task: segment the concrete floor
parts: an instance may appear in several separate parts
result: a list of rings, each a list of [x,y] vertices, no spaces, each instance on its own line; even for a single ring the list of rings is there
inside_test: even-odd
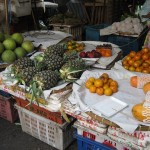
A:
[[[1,118],[0,119],[0,150],[56,150],[56,149],[45,143],[23,132],[20,125],[16,125],[15,123],[19,123],[19,121],[18,121],[14,123],[10,123],[10,122],[5,120]],[[65,150],[77,150],[77,144],[76,140]]]

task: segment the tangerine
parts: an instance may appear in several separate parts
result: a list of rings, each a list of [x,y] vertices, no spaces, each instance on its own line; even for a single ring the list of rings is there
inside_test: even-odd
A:
[[[149,57],[146,53],[142,55],[142,59],[144,60],[148,60],[149,58]]]
[[[143,52],[141,53],[148,53],[149,52],[149,48],[148,47],[144,47],[141,51]]]
[[[118,87],[118,82],[114,80],[110,82],[110,86],[114,86]]]
[[[93,84],[91,81],[86,81],[85,85],[88,90]]]
[[[99,95],[103,95],[104,93],[104,89],[100,87],[101,88],[97,88],[96,91],[96,93]]]
[[[94,77],[91,77],[87,80],[89,81],[93,83],[94,83],[95,79]]]
[[[118,91],[118,87],[116,86],[110,86],[111,90],[112,88],[113,93],[119,92]]]
[[[113,92],[111,88],[108,88],[104,89],[104,93],[106,96],[110,96],[114,93]]]
[[[103,80],[99,79],[97,79],[94,81],[94,85],[97,87],[102,87],[103,85]]]
[[[136,54],[136,52],[135,51],[131,51],[129,54],[130,57],[134,57]]]
[[[90,85],[89,91],[92,93],[96,93],[96,88],[93,84],[91,87]]]
[[[109,84],[105,83],[103,86],[103,88],[104,90],[108,88],[109,88]]]

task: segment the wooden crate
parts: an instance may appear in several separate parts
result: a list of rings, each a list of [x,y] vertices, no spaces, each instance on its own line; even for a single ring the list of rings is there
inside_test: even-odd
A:
[[[53,30],[56,31],[60,31],[71,34],[72,35],[74,40],[76,40],[81,41],[82,39],[82,25],[81,24],[73,25],[69,25],[55,24],[50,24],[50,26],[53,26]]]

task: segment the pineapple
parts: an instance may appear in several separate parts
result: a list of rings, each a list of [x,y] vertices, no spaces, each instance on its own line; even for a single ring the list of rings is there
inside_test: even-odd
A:
[[[86,66],[85,61],[79,58],[73,60],[71,60],[67,62],[63,65],[59,71],[60,71],[60,76],[63,80],[68,81],[70,81],[68,82],[76,80],[81,76],[82,72],[86,69]]]
[[[74,51],[64,53],[63,58],[65,62],[66,62],[70,60],[78,58],[78,55],[76,50],[72,50]]]
[[[43,90],[47,90],[57,85],[57,84],[59,80],[60,79],[58,74],[54,71],[48,70],[44,71],[43,71],[36,73],[33,77],[33,81],[31,82],[29,91],[31,94],[32,95],[31,102],[34,101],[38,102],[36,103],[39,104],[39,103],[38,99],[41,98],[43,98],[45,101],[44,93],[43,95]]]
[[[60,44],[54,45],[49,46],[45,52],[44,51],[45,55],[49,56],[50,54],[54,54],[59,56],[63,56],[64,52],[66,51],[63,45]]]
[[[34,61],[32,60],[28,57],[25,57],[21,58],[17,60],[13,63],[13,67],[20,69],[22,69],[30,66],[31,67],[35,66],[34,65]]]
[[[47,90],[55,86],[56,86],[57,82],[58,84],[59,79],[59,75],[54,71],[48,70],[43,71],[39,72],[33,76],[33,82],[36,82],[37,86],[38,87],[43,90]]]
[[[60,69],[61,67],[64,63],[63,58],[62,58],[59,56],[57,55],[51,54],[48,56],[44,56],[43,62],[45,63],[48,69],[48,70],[52,70],[52,71]]]
[[[21,70],[29,67],[34,67],[34,61],[27,57],[23,57],[23,58],[17,60],[12,64],[10,72],[10,76],[16,76],[14,77],[18,78],[18,74],[19,74]]]
[[[28,68],[21,69],[18,73],[17,75],[20,82],[22,82],[23,81],[25,85],[28,85],[29,87],[29,84],[34,74],[36,74],[39,70],[35,67],[26,67]]]

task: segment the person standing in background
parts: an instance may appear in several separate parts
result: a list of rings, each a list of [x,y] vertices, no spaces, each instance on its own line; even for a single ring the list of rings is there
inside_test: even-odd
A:
[[[145,41],[143,45],[143,47],[148,47],[150,50],[150,0],[146,0],[144,4],[139,12],[139,16],[140,16],[142,22],[145,23],[146,23],[148,30],[147,37],[146,35]]]

